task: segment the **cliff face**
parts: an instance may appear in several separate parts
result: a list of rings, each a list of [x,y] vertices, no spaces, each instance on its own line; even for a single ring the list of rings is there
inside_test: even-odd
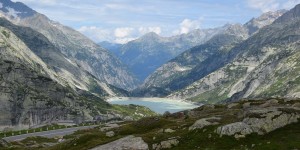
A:
[[[103,100],[107,97],[117,95],[126,95],[127,92],[111,85],[106,84],[98,80],[90,74],[81,70],[78,66],[67,59],[41,34],[29,28],[17,26],[0,17],[0,114],[0,130],[7,127],[12,127],[16,129],[32,127],[38,125],[44,125],[48,123],[54,123],[60,120],[78,122],[86,120],[91,120],[95,116],[105,113],[111,113],[113,117],[117,116],[121,118],[128,116],[134,116],[134,113],[145,113],[146,110],[150,115],[154,114],[150,110],[139,107],[121,107],[116,108]]]
[[[70,89],[68,89],[55,81],[56,77],[54,72],[48,69],[46,64],[33,53],[30,50],[23,42],[8,29],[0,27],[0,49],[1,53],[0,58],[0,107],[1,117],[0,122],[1,126],[24,126],[35,125],[48,122],[52,120],[59,119],[63,117],[70,119],[75,119],[68,115],[72,112],[76,105],[75,98],[76,94]],[[53,76],[53,79],[49,76]]]
[[[29,27],[41,33],[57,48],[69,59],[73,61],[79,65],[82,69],[92,74],[99,80],[108,84],[114,85],[114,86],[128,90],[135,88],[138,83],[138,81],[123,63],[117,58],[105,49],[101,47],[77,31],[68,27],[58,23],[50,20],[45,16],[38,13],[34,15],[17,21],[14,19],[9,19],[19,25]]]
[[[99,95],[100,96],[109,96],[122,95],[123,92],[112,86],[100,81],[92,75],[86,71],[75,62],[69,59],[56,48],[45,36],[38,32],[30,28],[18,26],[13,24],[4,18],[0,18],[0,26],[6,27],[14,33],[21,40],[26,44],[32,53],[36,55],[44,62],[49,66],[46,70],[52,70],[47,72],[51,74],[51,78],[56,78],[62,85],[69,86],[75,90],[78,89],[90,91]],[[32,61],[37,58],[26,58],[29,59],[33,59]],[[52,74],[55,72],[56,76]],[[12,41],[13,45],[15,41]]]

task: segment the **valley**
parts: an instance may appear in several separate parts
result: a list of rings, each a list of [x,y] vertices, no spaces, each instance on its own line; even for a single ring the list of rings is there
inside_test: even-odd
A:
[[[280,149],[300,149],[300,35],[300,0],[293,0],[286,2],[278,0],[258,3],[262,5],[276,2],[271,9],[258,9],[257,4],[248,5],[253,1],[241,2],[191,2],[174,1],[148,2],[141,0],[132,6],[128,5],[130,0],[99,3],[95,1],[54,1],[0,0],[0,150],[148,150],[176,149],[181,150],[206,149]],[[182,22],[174,25],[179,18]],[[170,4],[174,4],[174,8],[169,8]],[[236,3],[235,8],[230,7]]]

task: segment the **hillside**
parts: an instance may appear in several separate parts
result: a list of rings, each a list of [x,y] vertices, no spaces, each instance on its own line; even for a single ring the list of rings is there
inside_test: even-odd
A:
[[[300,116],[299,111],[299,99],[267,99],[253,100],[249,99],[240,101],[236,103],[232,103],[220,105],[205,105],[195,109],[173,114],[169,114],[159,117],[152,117],[144,118],[138,121],[121,123],[122,124],[106,124],[90,130],[79,131],[71,135],[57,139],[29,138],[17,143],[15,142],[9,144],[12,148],[35,149],[43,148],[46,150],[83,150],[87,149],[98,150],[129,149],[152,150],[169,149],[181,150],[184,149],[249,149],[300,149],[299,140],[300,135],[299,120]],[[51,146],[47,146],[47,142],[58,145]],[[59,139],[64,142],[59,143]]]

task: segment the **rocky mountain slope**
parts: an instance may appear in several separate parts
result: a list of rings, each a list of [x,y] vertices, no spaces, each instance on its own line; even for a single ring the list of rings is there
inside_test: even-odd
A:
[[[283,14],[288,11],[284,10],[279,10],[277,11],[272,12],[272,11],[264,13],[260,16],[256,18],[251,19],[251,20],[244,25],[248,30],[249,34],[251,35],[256,32],[261,28],[263,28],[263,27],[271,24],[278,18]]]
[[[123,106],[111,105],[104,101],[104,98],[113,94],[117,94],[121,95],[126,93],[119,89],[109,85],[102,83],[86,72],[81,72],[78,66],[65,62],[66,60],[60,52],[41,34],[29,28],[14,25],[5,19],[0,18],[0,110],[0,130],[8,129],[15,130],[53,123],[59,121],[72,121],[76,124],[87,120],[91,120],[98,115],[109,113],[112,118],[129,118],[134,119],[155,114],[147,108],[136,106]],[[71,76],[70,69],[75,69],[87,77],[83,79],[76,76]],[[68,73],[70,76],[62,76],[61,70],[64,74]],[[55,61],[52,60],[55,56]]]
[[[268,97],[272,96],[289,97],[299,97],[299,75],[298,77],[299,65],[298,61],[300,56],[299,49],[300,49],[299,44],[300,38],[299,34],[300,20],[300,5],[297,6],[281,16],[270,25],[263,28],[254,35],[234,48],[235,50],[239,52],[235,58],[223,67],[211,73],[205,77],[195,82],[184,89],[171,94],[170,97],[176,97],[187,98],[194,101],[199,101],[213,103],[223,100],[232,101],[247,97]]]
[[[24,147],[29,149],[42,148],[49,150],[83,150],[87,149],[98,150],[133,149],[146,150],[151,149],[155,150],[168,149],[180,150],[187,149],[191,150],[198,149],[293,149],[300,149],[299,139],[300,112],[300,103],[299,99],[257,99],[255,100],[241,100],[240,102],[218,105],[204,105],[195,109],[161,116],[144,118],[140,120],[132,122],[125,122],[121,124],[106,124],[93,129],[77,132],[72,135],[66,136],[59,139],[37,140],[37,138],[29,138],[17,143],[9,143],[1,142],[8,147],[9,145],[13,148]],[[44,143],[51,141],[52,145]],[[64,141],[59,143],[58,141]]]
[[[175,57],[183,51],[192,47],[203,43],[210,39],[213,35],[217,34],[223,28],[216,28],[214,29],[204,29],[202,30],[198,29],[186,34],[179,35],[171,37],[162,37],[155,33],[154,32],[148,33],[141,37],[135,40],[131,41],[126,44],[122,45],[117,49],[112,49],[113,52],[119,57],[121,61],[128,65],[130,69],[138,78],[142,82],[149,75],[154,71],[160,66],[169,60]],[[108,44],[102,43],[103,47]]]
[[[154,33],[149,33],[143,36],[136,40],[127,43],[127,44],[122,45],[104,42],[98,44],[106,48],[118,56],[123,62],[127,64],[133,73],[142,81],[150,75],[157,69],[167,62],[186,50],[198,45],[202,44],[208,41],[217,34],[224,32],[229,25],[222,27],[210,29],[197,29],[190,32],[186,34],[183,34],[171,37],[162,37]],[[251,35],[255,33],[259,29],[265,26],[270,24],[277,18],[285,12],[284,10],[273,12],[269,12],[265,13],[258,18],[254,18],[248,22],[244,26],[245,30],[248,30],[248,34]]]
[[[30,50],[45,62],[49,66],[48,70],[52,70],[57,74],[52,76],[56,77],[60,84],[67,86],[70,86],[73,90],[79,89],[96,93],[100,96],[114,96],[122,93],[121,90],[118,94],[116,88],[100,81],[92,75],[85,71],[79,66],[75,63],[68,59],[44,36],[38,32],[30,28],[23,27],[14,25],[5,19],[0,17],[0,26],[7,28],[17,36],[27,45]],[[31,58],[33,62],[36,58]],[[114,88],[117,92],[113,92]]]
[[[253,19],[244,25],[228,25],[224,26],[225,29],[221,32],[217,34],[211,39],[205,43],[201,45],[195,47],[184,52],[159,68],[146,79],[142,87],[138,93],[139,94],[150,96],[164,96],[181,89],[206,76],[223,66],[227,63],[231,61],[239,52],[239,50],[234,48],[241,43],[241,42],[255,34],[260,28],[269,24],[281,15],[282,15],[283,11],[278,11],[276,12],[270,12],[263,15],[257,18]],[[255,25],[259,24],[260,26]]]
[[[21,3],[14,3],[9,0],[5,0],[2,2],[2,7],[0,12],[1,16],[5,18],[18,25],[29,27],[41,33],[57,48],[69,59],[79,65],[82,69],[87,71],[93,75],[101,81],[121,88],[127,89],[131,89],[135,87],[137,83],[137,81],[133,75],[128,71],[127,67],[123,64],[114,56],[106,50],[102,48],[78,32],[68,27],[62,25],[49,19],[45,16],[33,10],[25,5]]]
[[[58,83],[59,80],[57,74],[53,71],[49,69],[47,65],[26,46],[13,32],[6,28],[1,26],[0,28],[1,32],[0,37],[1,41],[0,70],[0,80],[1,86],[0,90],[1,108],[0,110],[2,115],[0,121],[1,127],[16,126],[20,127],[40,124],[56,118],[57,119],[71,119],[70,113],[81,113],[75,108],[79,109],[81,107],[76,106],[76,99],[79,97],[72,90],[65,87]],[[77,117],[75,115],[71,117]]]
[[[205,76],[219,67],[226,61],[225,57],[231,48],[236,44],[248,37],[247,32],[241,25],[227,25],[226,28],[222,33],[218,34],[204,44],[195,47],[181,54],[167,63],[163,65],[147,78],[142,86],[140,93],[144,93],[148,96],[154,95],[157,96],[161,96],[168,93],[182,88],[196,80]]]

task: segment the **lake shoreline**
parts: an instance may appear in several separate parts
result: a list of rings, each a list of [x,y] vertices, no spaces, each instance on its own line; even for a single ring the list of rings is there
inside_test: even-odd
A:
[[[125,100],[123,101],[130,100],[134,100],[138,99],[142,101],[160,101],[158,102],[165,101],[180,102],[184,102],[192,104],[201,106],[202,104],[199,105],[199,103],[193,102],[183,99],[174,99],[168,98],[152,97],[111,97],[106,100],[107,102],[116,101]]]
[[[165,112],[166,111],[170,111],[175,112],[180,111],[187,110],[199,107],[202,105],[198,103],[196,104],[192,102],[184,100],[176,99],[178,100],[168,98],[164,98],[152,97],[151,98],[147,97],[113,97],[106,100],[108,103],[115,104],[127,105],[132,104],[144,106],[149,108],[152,110],[157,112],[161,114]]]

